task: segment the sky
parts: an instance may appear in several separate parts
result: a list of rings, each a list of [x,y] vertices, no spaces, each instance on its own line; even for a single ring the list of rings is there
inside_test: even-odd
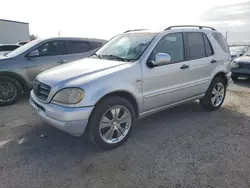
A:
[[[28,22],[30,29],[30,33],[39,36],[39,38],[58,36],[59,31],[61,36],[84,37],[91,37],[108,39],[126,30],[142,28],[164,28],[171,25],[188,24],[203,24],[213,26],[224,34],[228,30],[228,38],[230,42],[245,41],[250,41],[250,1],[242,0],[187,0],[175,0],[171,1],[163,0],[84,0],[44,0],[40,1],[28,0],[9,0],[1,2],[0,19],[4,19]]]

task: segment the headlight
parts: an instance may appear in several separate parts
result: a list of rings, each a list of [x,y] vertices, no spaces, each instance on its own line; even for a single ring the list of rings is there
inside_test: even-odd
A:
[[[232,68],[238,68],[239,66],[237,61],[233,61],[231,65]]]
[[[84,97],[84,91],[82,89],[78,88],[66,88],[61,90],[57,93],[56,94],[53,98],[53,101],[64,104],[76,104],[80,102]]]

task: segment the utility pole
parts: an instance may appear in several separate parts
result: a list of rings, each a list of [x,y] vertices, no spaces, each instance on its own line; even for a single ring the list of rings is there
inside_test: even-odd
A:
[[[227,42],[228,35],[228,31],[226,31],[226,35],[225,38]]]

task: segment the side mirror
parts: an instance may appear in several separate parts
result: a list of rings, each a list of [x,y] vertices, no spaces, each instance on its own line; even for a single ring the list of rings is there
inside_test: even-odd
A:
[[[170,55],[166,53],[157,53],[155,56],[155,61],[152,61],[152,65],[155,66],[160,66],[165,65],[169,63],[170,63],[171,59]]]
[[[243,54],[239,54],[240,58]]]
[[[30,53],[28,56],[29,58],[38,57],[39,55],[39,51],[37,50],[35,50],[31,52]]]

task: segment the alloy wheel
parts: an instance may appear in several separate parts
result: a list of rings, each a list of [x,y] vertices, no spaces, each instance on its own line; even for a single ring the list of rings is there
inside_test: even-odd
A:
[[[220,105],[223,101],[225,93],[225,89],[223,84],[220,82],[218,82],[214,87],[212,91],[212,96],[211,101],[213,106],[216,107]]]
[[[8,102],[13,100],[17,95],[17,89],[14,84],[13,84],[9,82],[1,82],[0,85],[0,101],[3,102]]]
[[[110,108],[105,112],[101,119],[99,126],[99,132],[102,139],[102,140],[106,142],[106,143],[113,144],[117,143],[121,141],[125,138],[129,131],[131,126],[132,120],[131,114],[127,108],[121,105],[117,105]]]

